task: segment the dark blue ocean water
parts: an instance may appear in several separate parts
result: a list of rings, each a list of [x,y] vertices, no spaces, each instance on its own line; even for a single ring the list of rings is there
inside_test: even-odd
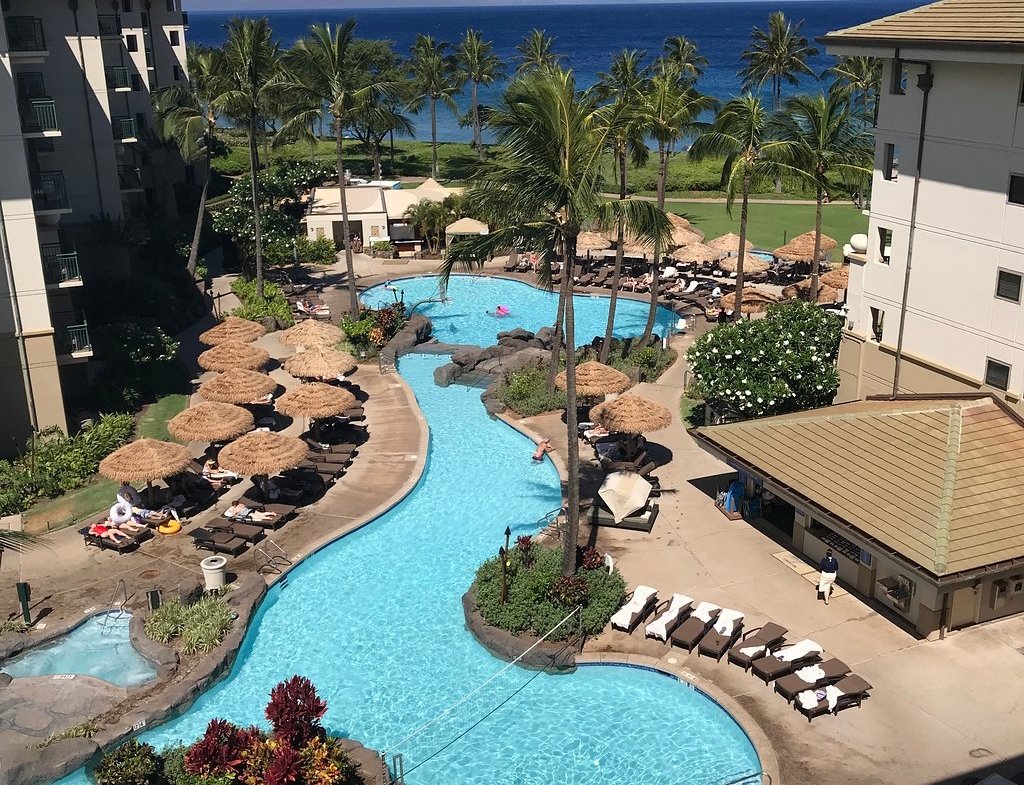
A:
[[[780,8],[794,21],[804,20],[803,33],[811,38],[920,5],[919,0],[818,0],[814,2],[718,2],[541,5],[373,9],[313,9],[248,13],[268,18],[282,46],[289,46],[317,22],[340,22],[353,16],[357,21],[357,36],[393,40],[396,51],[405,56],[418,33],[434,35],[435,39],[457,43],[468,28],[479,30],[494,44],[497,54],[515,69],[515,47],[532,28],[542,29],[556,39],[555,50],[566,55],[581,87],[594,83],[596,74],[607,69],[611,55],[623,49],[646,50],[651,58],[659,53],[666,36],[684,35],[695,41],[710,64],[699,85],[702,91],[719,98],[730,98],[740,89],[735,72],[741,67],[740,56],[748,44],[752,27],[766,28],[769,13]],[[224,24],[233,14],[214,12],[190,12],[189,41],[217,46],[225,39]],[[457,118],[443,109],[438,118],[439,139],[450,141],[471,139],[471,129],[460,128]],[[417,139],[429,139],[429,111],[415,118]],[[823,53],[809,63],[817,74],[829,67],[834,59]],[[499,88],[481,91],[481,103],[492,101]],[[798,90],[817,90],[814,80],[804,79]],[[468,106],[468,93],[459,104]]]

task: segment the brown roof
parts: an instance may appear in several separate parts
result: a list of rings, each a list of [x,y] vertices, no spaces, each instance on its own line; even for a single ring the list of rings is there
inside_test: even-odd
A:
[[[868,400],[775,417],[694,429],[691,433],[710,451],[735,457],[766,478],[770,477],[936,576],[969,570],[1024,556],[1024,422],[987,396],[956,398]],[[825,466],[836,467],[834,472],[822,473]]]
[[[1018,49],[1024,46],[1024,4],[1017,0],[942,0],[936,3],[868,22],[857,26],[828,33],[819,40],[828,45],[925,43],[947,48]]]

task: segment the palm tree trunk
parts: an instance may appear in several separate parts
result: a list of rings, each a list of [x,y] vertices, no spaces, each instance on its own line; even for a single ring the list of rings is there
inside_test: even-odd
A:
[[[563,280],[559,292],[559,299],[556,312],[556,320],[553,327],[554,331],[551,350],[551,359],[547,382],[547,394],[552,394],[555,389],[555,378],[558,372],[562,348],[563,325],[567,300],[571,299],[573,286],[572,275],[572,266],[567,267],[563,262],[562,276]]]
[[[344,152],[342,139],[343,119],[340,114],[335,116],[336,160],[337,174],[339,185],[343,232],[343,242],[346,266],[347,283],[349,295],[349,311],[353,318],[358,318],[359,306],[355,280],[353,257],[350,239],[349,217],[345,183]]]
[[[572,293],[572,269],[575,256],[576,236],[567,238],[563,250],[563,292],[567,293],[565,304],[566,358],[566,393],[567,471],[566,506],[567,529],[564,537],[562,571],[563,576],[572,576],[576,570],[576,555],[579,532],[579,473],[580,469],[577,402],[575,371],[575,340],[574,307]]]
[[[822,219],[823,190],[820,185],[817,188],[816,199],[815,240],[811,268],[811,286],[810,297],[812,303],[817,303],[818,299],[819,275],[819,259],[821,251]]]
[[[657,195],[658,203],[663,209],[667,177],[667,164],[668,156],[663,142],[658,141],[658,164],[657,187]]]
[[[478,82],[474,80],[472,83],[471,95],[473,127],[474,133],[474,143],[477,150],[478,156],[482,161],[483,157],[482,139],[478,103]]]
[[[660,284],[660,257],[663,250],[656,243],[654,251],[654,259],[651,273],[652,277],[650,288],[650,306],[647,320],[641,340],[641,346],[647,347],[654,333],[654,328],[656,323],[658,303],[658,291]],[[666,164],[659,167],[658,198],[657,205],[660,210],[664,211],[667,174],[667,154],[666,157]]]
[[[617,221],[617,236],[615,262],[613,268],[609,309],[604,338],[598,358],[601,363],[606,363],[609,355],[611,343],[613,339],[614,325],[623,256],[624,232],[624,218],[620,215]],[[620,190],[619,195],[620,201],[625,201],[627,188],[627,159],[625,149],[619,149],[618,155]]]
[[[187,271],[190,277],[194,279],[198,260],[198,253],[205,214],[206,204],[211,173],[212,143],[212,129],[208,129],[206,142],[205,165],[205,176],[197,212],[197,216],[187,266]]]
[[[748,213],[749,193],[751,186],[751,178],[749,169],[744,169],[741,213],[740,220],[739,251],[737,259],[736,280],[734,300],[735,305],[733,319],[738,322],[742,317],[742,310],[744,279],[744,266]]]
[[[436,179],[438,174],[437,147],[436,103],[432,97],[430,101],[431,123],[432,145],[432,157],[431,176]]]
[[[390,161],[390,170],[393,175],[395,168],[395,155],[394,132],[392,129],[389,133]]]
[[[255,271],[257,294],[260,298],[264,297],[263,263],[261,221],[259,198],[258,173],[259,168],[257,151],[256,130],[257,118],[254,112],[250,118],[249,129],[249,146],[251,185],[254,219],[255,263]]]

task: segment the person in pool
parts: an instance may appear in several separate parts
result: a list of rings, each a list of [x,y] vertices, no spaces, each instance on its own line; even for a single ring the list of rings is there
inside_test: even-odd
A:
[[[538,443],[536,451],[532,454],[532,461],[541,462],[546,454],[555,451],[549,439],[543,439]]]
[[[499,304],[494,311],[487,311],[486,313],[493,316],[498,317],[504,317],[510,315],[510,310],[508,306]]]

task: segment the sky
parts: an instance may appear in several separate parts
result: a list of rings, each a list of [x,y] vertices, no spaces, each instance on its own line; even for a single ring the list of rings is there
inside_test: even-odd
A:
[[[629,2],[629,0],[519,0],[431,0],[302,0],[300,9],[321,8],[383,8],[406,7],[452,7],[485,5],[492,6],[527,5],[558,5]],[[211,11],[240,11],[297,10],[293,0],[183,0],[184,11],[194,12]],[[655,2],[678,3],[682,0],[637,0],[637,2]]]

